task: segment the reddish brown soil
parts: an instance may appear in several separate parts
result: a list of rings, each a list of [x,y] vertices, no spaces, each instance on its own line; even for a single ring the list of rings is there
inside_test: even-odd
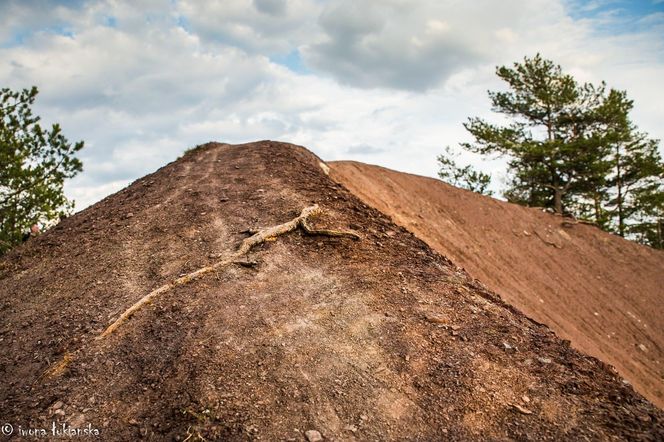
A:
[[[88,423],[102,431],[101,440],[304,440],[305,430],[318,430],[326,440],[417,440],[518,439],[523,440],[616,439],[655,440],[664,438],[664,413],[640,396],[604,363],[575,351],[548,329],[513,309],[419,239],[363,203],[324,174],[316,157],[303,148],[281,143],[261,142],[237,146],[210,143],[70,218],[0,259],[0,326],[1,420],[19,428],[48,426],[53,419],[79,427]],[[95,339],[114,318],[155,287],[223,257],[239,245],[247,228],[270,226],[290,220],[315,201],[326,210],[315,226],[360,231],[363,239],[312,237],[297,231],[263,244],[251,253],[256,267],[233,266],[179,287],[156,299],[106,339]]]
[[[395,222],[409,229],[440,253],[448,257],[501,296],[504,300],[538,321],[547,324],[560,336],[571,341],[575,347],[613,365],[641,393],[659,406],[664,408],[664,253],[634,243],[584,224],[569,225],[561,218],[544,212],[503,202],[454,187],[435,179],[407,174],[354,162],[331,162],[332,177],[345,185],[364,201],[392,217]]]

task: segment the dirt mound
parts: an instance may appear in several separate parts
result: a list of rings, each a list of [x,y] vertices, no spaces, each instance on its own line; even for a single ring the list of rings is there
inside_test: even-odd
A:
[[[547,324],[560,336],[571,341],[575,347],[613,365],[637,390],[659,406],[664,408],[664,253],[625,240],[588,225],[570,224],[561,218],[541,211],[502,202],[454,187],[435,179],[412,175],[354,162],[330,163],[332,177],[344,184],[364,201],[389,215],[399,224],[406,227],[440,253],[448,257],[501,296],[504,300],[538,321]]]
[[[234,146],[210,143],[59,224],[56,228],[18,248],[0,261],[0,338],[4,347],[0,356],[2,421],[18,429],[50,427],[52,420],[73,427],[99,429],[103,440],[133,440],[142,437],[158,440],[305,440],[323,440],[604,439],[661,439],[664,435],[664,414],[625,384],[608,366],[569,347],[549,329],[526,318],[413,235],[363,203],[324,173],[317,158],[303,148],[281,143],[263,142]],[[232,256],[254,230],[289,222],[316,202],[324,210],[309,227],[359,231],[361,238],[308,235],[299,227],[291,232],[276,229],[242,259],[161,293],[106,337],[98,337],[133,304],[156,288]]]

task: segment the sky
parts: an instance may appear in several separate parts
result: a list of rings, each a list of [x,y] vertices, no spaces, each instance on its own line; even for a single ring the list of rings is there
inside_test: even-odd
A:
[[[188,148],[210,141],[238,143],[269,139],[304,145],[325,160],[356,160],[427,176],[437,175],[436,157],[449,145],[459,152],[458,161],[492,174],[496,188],[505,180],[504,160],[488,160],[460,150],[458,143],[472,140],[461,124],[475,115],[498,123],[505,120],[491,112],[487,91],[506,88],[495,75],[496,66],[509,65],[539,52],[584,83],[606,81],[609,87],[625,90],[634,102],[633,121],[653,138],[664,139],[664,0],[387,0],[362,2],[351,0],[127,0],[16,1],[0,0],[0,86],[16,90],[36,85],[40,92],[33,109],[45,125],[59,122],[69,141],[85,140],[86,147],[80,153],[85,170],[65,185],[66,192],[80,210],[179,157]]]

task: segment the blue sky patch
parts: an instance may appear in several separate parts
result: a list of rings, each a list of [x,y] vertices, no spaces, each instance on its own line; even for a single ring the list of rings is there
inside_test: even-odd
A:
[[[589,0],[585,1],[573,0],[568,3],[570,16],[575,19],[589,19],[597,22],[596,31],[610,33],[628,33],[641,31],[647,27],[664,22],[662,18],[651,20],[643,20],[647,17],[655,18],[659,15],[664,15],[664,0]]]
[[[28,29],[20,31],[14,32],[11,37],[7,40],[0,42],[0,48],[11,48],[21,46],[31,34],[31,33]]]
[[[75,33],[72,27],[68,25],[55,25],[43,30],[46,32],[71,38],[75,38]]]
[[[185,16],[181,15],[179,15],[176,19],[176,25],[181,28],[187,33],[191,33],[191,27],[188,20]]]
[[[37,33],[41,32],[73,38],[75,37],[75,33],[72,27],[67,25],[54,25],[52,26],[36,30],[30,29],[22,29],[14,32],[10,38],[0,43],[0,48],[4,49],[22,46]]]
[[[117,18],[113,16],[105,16],[103,19],[103,24],[108,27],[113,28],[117,28]]]
[[[295,49],[289,53],[285,55],[271,56],[270,59],[273,62],[281,65],[286,67],[292,71],[301,74],[306,74],[310,73],[309,69],[305,65],[301,57],[299,50]]]

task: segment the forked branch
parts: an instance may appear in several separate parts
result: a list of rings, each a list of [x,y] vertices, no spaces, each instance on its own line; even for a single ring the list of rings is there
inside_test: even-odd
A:
[[[305,234],[312,235],[320,235],[334,237],[344,237],[356,240],[361,238],[356,232],[312,228],[309,223],[310,218],[318,215],[322,212],[318,205],[313,205],[302,210],[299,216],[285,223],[260,230],[242,242],[237,251],[213,264],[201,268],[195,271],[180,277],[150,292],[122,313],[97,339],[105,338],[114,331],[140,309],[154,299],[177,286],[185,284],[198,279],[207,274],[238,262],[254,247],[264,242],[293,231],[300,227]]]

